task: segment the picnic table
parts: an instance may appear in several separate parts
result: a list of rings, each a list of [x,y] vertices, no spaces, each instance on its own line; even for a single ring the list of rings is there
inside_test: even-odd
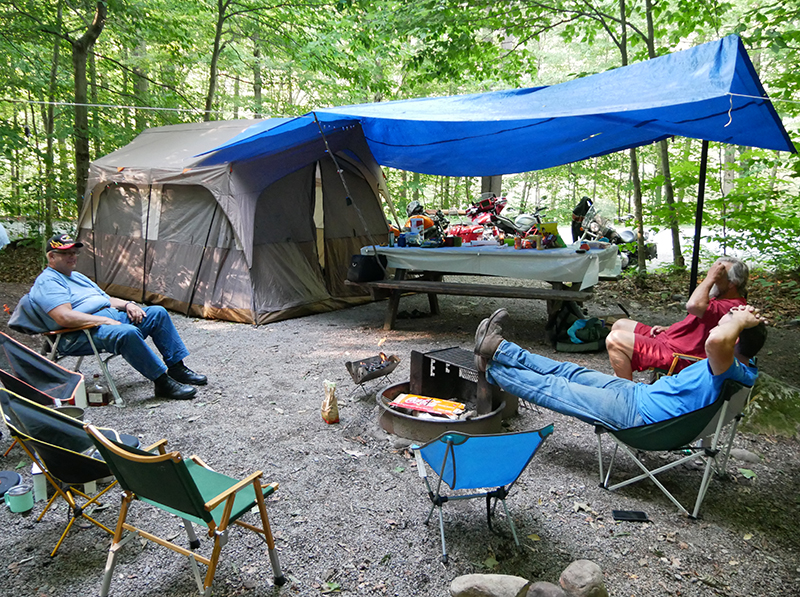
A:
[[[361,249],[362,255],[378,255],[386,258],[388,268],[394,268],[395,272],[393,279],[356,283],[370,290],[376,298],[388,295],[389,301],[383,329],[394,330],[400,298],[405,293],[427,293],[432,314],[439,314],[438,294],[511,298],[540,299],[548,301],[548,314],[558,309],[564,300],[584,301],[592,296],[592,288],[600,279],[616,277],[620,272],[620,261],[617,248],[613,245],[577,252],[577,246],[542,250],[516,250],[510,246],[493,244],[437,248],[366,246]],[[480,284],[442,281],[445,274],[490,276],[550,282],[551,288],[539,288],[493,284]]]

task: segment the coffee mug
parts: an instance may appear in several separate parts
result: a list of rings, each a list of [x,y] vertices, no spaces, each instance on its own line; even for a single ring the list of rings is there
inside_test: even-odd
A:
[[[5,493],[4,498],[5,502],[11,511],[17,513],[26,512],[32,509],[34,504],[33,488],[29,485],[18,485],[11,488]]]

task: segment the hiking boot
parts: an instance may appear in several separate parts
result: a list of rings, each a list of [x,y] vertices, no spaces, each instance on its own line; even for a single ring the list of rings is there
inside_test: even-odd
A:
[[[503,331],[502,326],[508,314],[504,307],[495,311],[491,316],[480,323],[476,331],[474,353],[488,360],[492,359],[497,349],[504,338],[502,336]]]
[[[196,388],[179,382],[170,377],[166,372],[154,381],[155,391],[155,396],[159,398],[181,400],[188,400],[194,398],[197,392]]]
[[[207,377],[197,373],[186,367],[182,360],[168,367],[167,374],[173,379],[183,384],[200,385],[207,385]]]

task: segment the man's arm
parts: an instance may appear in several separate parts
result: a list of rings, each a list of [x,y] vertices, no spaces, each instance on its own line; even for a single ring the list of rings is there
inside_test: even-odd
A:
[[[725,265],[719,262],[715,262],[709,270],[706,277],[695,289],[686,305],[688,313],[699,318],[703,317],[708,307],[710,300],[709,294],[715,283],[727,278],[728,273]]]
[[[750,306],[740,306],[731,310],[730,317],[724,319],[711,331],[705,344],[705,348],[711,370],[714,375],[720,375],[729,369],[735,359],[735,347],[742,330],[754,327],[763,320],[757,310]]]
[[[74,328],[89,324],[114,325],[121,323],[111,318],[89,314],[73,310],[70,303],[65,303],[54,308],[47,313],[57,324],[63,328]]]

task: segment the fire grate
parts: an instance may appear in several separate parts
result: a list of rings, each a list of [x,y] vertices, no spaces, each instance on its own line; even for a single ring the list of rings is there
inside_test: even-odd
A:
[[[383,352],[378,355],[357,361],[352,361],[345,362],[345,366],[353,381],[356,385],[364,389],[363,383],[382,377],[387,377],[396,369],[401,359],[395,355],[386,356]]]

